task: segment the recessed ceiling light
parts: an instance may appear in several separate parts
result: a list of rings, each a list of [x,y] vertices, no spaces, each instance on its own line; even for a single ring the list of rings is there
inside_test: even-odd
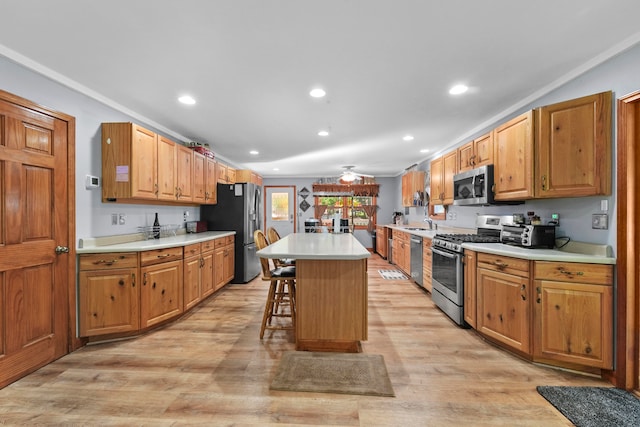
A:
[[[405,141],[411,141],[415,138],[411,135],[405,135],[402,139]]]
[[[420,152],[423,153],[428,153],[429,151],[429,149],[421,149]]]
[[[320,136],[324,136],[322,137],[329,136],[329,132],[325,130],[322,130],[317,133]]]
[[[459,84],[454,86],[449,90],[449,93],[453,95],[457,95],[465,93],[468,89],[467,85]]]
[[[185,95],[178,98],[179,102],[180,102],[187,105],[192,105],[196,103],[196,100],[192,97],[188,95]]]
[[[258,155],[260,153],[256,150],[252,150],[251,149],[250,154],[254,155]]]
[[[273,168],[274,171],[278,171],[281,169],[277,168]]]
[[[326,93],[323,89],[319,88],[314,88],[314,89],[310,91],[310,96],[314,97],[315,98],[321,98],[325,96],[326,94]]]

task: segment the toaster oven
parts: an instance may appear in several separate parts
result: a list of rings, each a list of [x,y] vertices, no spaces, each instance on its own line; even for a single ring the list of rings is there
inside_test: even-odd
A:
[[[553,249],[555,245],[555,225],[503,225],[500,237],[502,243],[510,244],[523,247],[532,248],[546,248]]]

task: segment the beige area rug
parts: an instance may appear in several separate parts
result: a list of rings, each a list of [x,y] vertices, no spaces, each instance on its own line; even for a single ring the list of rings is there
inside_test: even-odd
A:
[[[285,352],[281,360],[275,377],[270,386],[270,390],[349,394],[380,396],[395,396],[386,368],[383,356],[359,353],[306,352],[302,351]]]

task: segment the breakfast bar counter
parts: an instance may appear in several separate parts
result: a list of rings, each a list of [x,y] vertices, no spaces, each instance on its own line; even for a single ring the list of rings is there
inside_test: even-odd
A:
[[[360,341],[367,340],[368,314],[367,263],[370,253],[352,234],[312,233],[293,233],[257,252],[258,257],[269,258],[292,258],[296,260],[296,349],[314,351],[335,351],[356,352],[361,351]]]

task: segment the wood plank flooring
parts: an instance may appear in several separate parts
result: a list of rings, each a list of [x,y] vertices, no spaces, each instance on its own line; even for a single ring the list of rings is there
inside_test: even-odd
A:
[[[394,268],[375,254],[369,261],[369,340],[363,343],[363,352],[383,355],[396,394],[395,398],[312,393],[275,392],[268,389],[283,351],[294,350],[293,336],[283,331],[268,331],[261,342],[259,332],[267,285],[258,279],[248,284],[232,284],[215,294],[183,318],[159,330],[131,340],[87,346],[0,390],[0,423],[27,425],[140,425],[286,426],[290,425],[375,426],[568,426],[573,425],[535,391],[536,385],[609,385],[601,380],[531,364],[486,343],[473,330],[457,328],[431,301],[430,295],[408,280],[383,280],[376,270]]]

